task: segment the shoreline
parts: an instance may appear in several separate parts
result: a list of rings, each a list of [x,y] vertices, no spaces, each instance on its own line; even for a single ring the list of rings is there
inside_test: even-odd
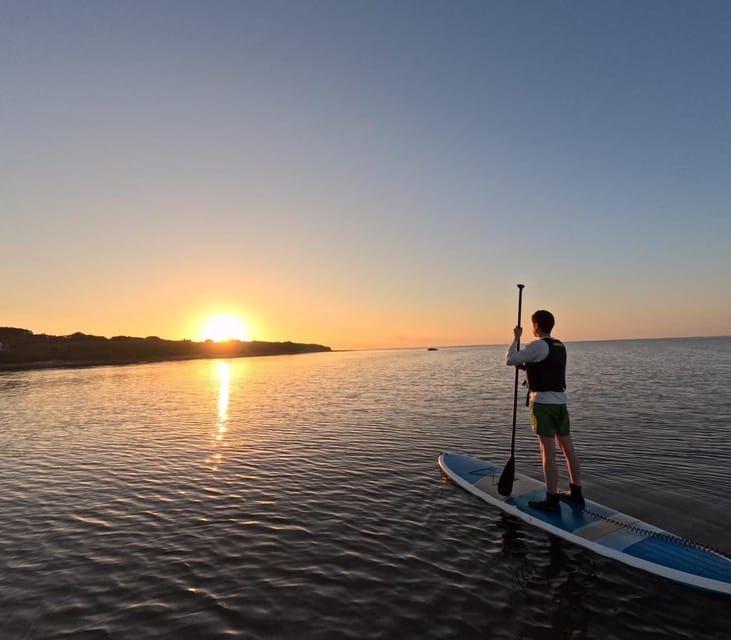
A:
[[[313,343],[246,341],[231,340],[219,342],[208,341],[202,342],[165,340],[155,336],[140,338],[125,336],[116,336],[112,338],[76,333],[69,336],[52,336],[44,334],[35,334],[29,330],[9,327],[0,327],[0,372],[68,368],[84,368],[102,366],[116,366],[186,360],[291,355],[302,353],[331,352],[331,347]]]
[[[227,355],[192,355],[170,356],[150,357],[130,360],[126,359],[90,360],[57,360],[11,363],[0,363],[0,373],[9,372],[61,369],[80,369],[109,366],[128,366],[150,364],[155,364],[163,362],[178,362],[194,360],[212,360],[265,357],[301,355],[307,353],[328,353],[332,351],[322,350],[313,350],[311,351],[298,351],[274,353]]]

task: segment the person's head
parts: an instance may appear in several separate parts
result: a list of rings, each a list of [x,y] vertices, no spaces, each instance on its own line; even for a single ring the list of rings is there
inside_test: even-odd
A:
[[[555,324],[554,316],[548,311],[544,310],[538,310],[530,317],[534,327],[534,333],[540,332],[546,334],[550,334]]]

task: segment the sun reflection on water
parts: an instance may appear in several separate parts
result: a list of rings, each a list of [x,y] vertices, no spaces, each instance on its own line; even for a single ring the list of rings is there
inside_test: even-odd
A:
[[[218,409],[216,427],[212,435],[212,451],[205,462],[210,465],[212,471],[217,471],[224,460],[224,456],[221,450],[227,446],[224,440],[224,437],[228,429],[228,421],[229,417],[228,413],[231,381],[231,368],[229,363],[225,362],[216,362],[216,372],[219,382]]]
[[[225,431],[225,423],[228,418],[228,411],[231,375],[230,365],[226,362],[219,362],[219,375],[220,381],[218,407],[218,416],[219,422],[224,424],[223,430]]]

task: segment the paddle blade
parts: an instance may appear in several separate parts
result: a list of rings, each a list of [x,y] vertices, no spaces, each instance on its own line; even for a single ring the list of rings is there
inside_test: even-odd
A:
[[[511,456],[504,468],[498,483],[498,493],[503,496],[511,495],[513,486],[515,473],[515,464],[514,457]]]

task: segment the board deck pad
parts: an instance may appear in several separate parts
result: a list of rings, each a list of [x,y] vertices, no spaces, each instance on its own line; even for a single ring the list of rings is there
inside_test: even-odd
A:
[[[511,496],[501,496],[498,491],[498,482],[504,467],[477,458],[453,453],[442,453],[437,462],[445,474],[464,489],[506,512],[562,538],[629,565],[683,584],[731,596],[731,558],[711,549],[684,539],[633,517],[588,500],[583,509],[562,502],[560,515],[532,509],[528,504],[531,500],[543,500],[545,496],[545,484],[516,472]]]

